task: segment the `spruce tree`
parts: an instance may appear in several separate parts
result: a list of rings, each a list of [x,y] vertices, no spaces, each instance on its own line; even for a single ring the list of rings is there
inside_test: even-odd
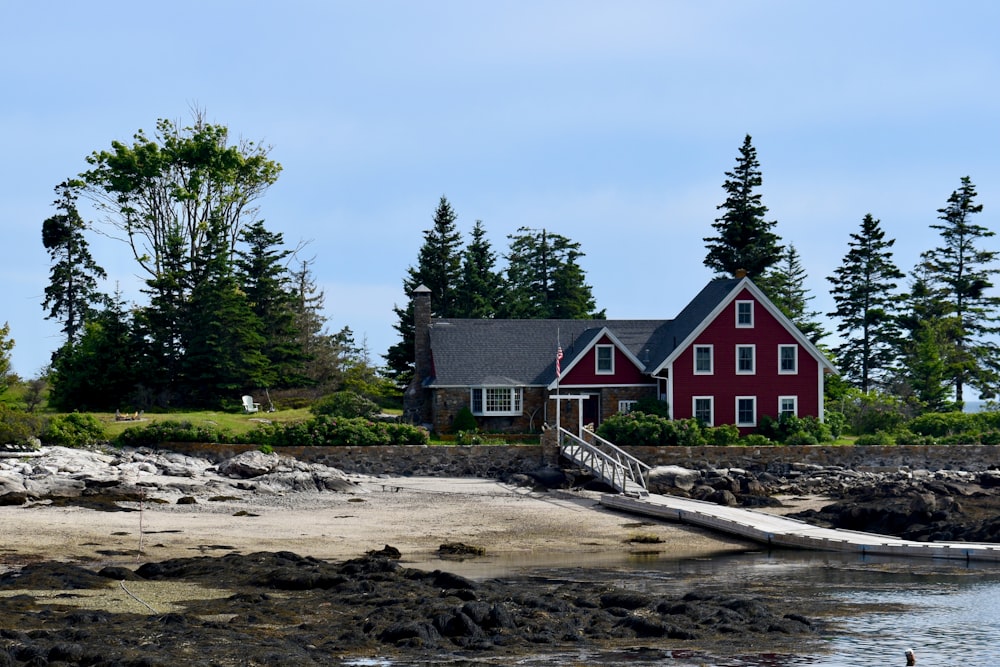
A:
[[[965,385],[969,385],[984,393],[995,393],[1000,372],[1000,348],[993,338],[1000,332],[1000,298],[992,293],[994,276],[1000,271],[996,266],[997,252],[981,248],[981,242],[995,235],[993,231],[973,222],[972,217],[983,210],[983,205],[975,203],[977,191],[967,175],[962,178],[960,187],[951,194],[945,207],[938,210],[940,222],[930,226],[940,232],[942,245],[921,254],[921,264],[926,269],[929,287],[934,298],[942,304],[944,314],[956,319],[947,344],[949,348],[942,356],[947,360],[947,372],[958,408],[963,405]]]
[[[727,194],[725,202],[717,207],[724,212],[712,225],[718,235],[704,238],[708,249],[703,265],[725,277],[733,276],[742,269],[753,280],[763,275],[772,266],[778,262],[781,256],[780,238],[772,231],[777,222],[765,220],[768,208],[762,204],[761,195],[756,190],[764,183],[756,151],[748,133],[741,148],[734,170],[725,173],[726,177],[723,187]]]
[[[455,316],[467,318],[493,318],[498,310],[502,292],[501,285],[501,275],[495,270],[496,256],[488,240],[481,220],[477,220],[471,233],[471,238],[462,256],[462,267],[461,278],[456,295]]]
[[[759,279],[759,285],[769,298],[798,329],[814,344],[827,335],[818,319],[819,312],[808,310],[809,303],[814,297],[805,286],[807,276],[795,246],[790,244],[784,250],[781,261],[765,276]]]
[[[390,348],[385,356],[390,377],[401,387],[406,387],[413,375],[414,335],[413,310],[411,294],[414,289],[422,284],[431,290],[432,316],[437,317],[455,317],[458,311],[456,306],[461,278],[462,257],[461,250],[461,236],[456,227],[457,216],[445,196],[441,196],[434,215],[432,228],[424,231],[424,242],[418,252],[417,266],[408,268],[403,287],[407,300],[405,307],[393,307],[398,320],[394,326],[401,340]]]
[[[188,314],[182,336],[183,348],[182,372],[185,404],[217,408],[238,399],[240,395],[253,388],[269,386],[273,380],[267,360],[261,351],[264,344],[261,322],[254,313],[247,298],[235,276],[228,246],[221,227],[210,224],[213,228],[195,259],[194,281],[190,296]]]
[[[585,255],[580,250],[580,244],[560,234],[520,227],[517,234],[509,235],[510,243],[506,257],[508,264],[504,303],[498,316],[517,319],[548,319],[555,318],[576,319],[603,318],[603,312],[594,312],[596,305],[591,288],[585,281],[585,273],[577,261]]]
[[[240,235],[244,245],[237,250],[235,263],[238,279],[252,311],[260,322],[263,339],[262,353],[269,362],[268,379],[270,386],[282,387],[301,386],[305,383],[304,368],[306,358],[296,325],[295,304],[296,298],[285,263],[293,251],[283,248],[283,235],[268,231],[261,220],[248,225]]]
[[[885,384],[898,359],[899,334],[897,312],[898,295],[893,294],[904,275],[893,262],[891,251],[896,239],[887,239],[879,221],[869,213],[864,216],[859,231],[851,234],[847,252],[842,263],[827,280],[832,284],[831,294],[837,309],[827,315],[840,321],[836,329],[844,342],[834,349],[842,373],[846,379],[866,393],[872,388]]]

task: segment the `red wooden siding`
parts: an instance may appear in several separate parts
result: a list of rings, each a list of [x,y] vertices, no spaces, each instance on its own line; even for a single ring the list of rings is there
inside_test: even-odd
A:
[[[819,363],[795,339],[748,291],[743,290],[698,337],[696,341],[679,355],[672,368],[673,384],[673,414],[676,419],[693,417],[692,397],[710,396],[714,398],[714,425],[736,423],[736,397],[756,397],[756,417],[758,425],[765,414],[777,419],[779,397],[797,396],[797,416],[819,416]],[[709,375],[694,375],[694,345],[711,345],[713,349],[713,373]],[[739,376],[736,371],[736,345],[753,345],[755,349],[755,374]],[[794,345],[798,348],[796,375],[779,374],[779,345]],[[754,326],[750,328],[736,328],[736,300],[754,300]]]
[[[616,346],[612,349],[614,374],[597,374],[596,369],[596,345],[613,344],[610,338],[602,336],[595,346],[591,348],[576,364],[569,372],[564,372],[560,379],[560,385],[582,385],[586,386],[601,385],[607,386],[618,385],[653,384],[652,380],[641,372],[624,352]],[[564,368],[566,363],[564,358]]]

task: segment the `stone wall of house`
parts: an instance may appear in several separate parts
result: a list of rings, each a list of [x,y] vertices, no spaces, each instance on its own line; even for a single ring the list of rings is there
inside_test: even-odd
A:
[[[821,466],[841,466],[855,470],[917,469],[940,470],[983,470],[1000,467],[1000,446],[967,445],[963,446],[926,446],[858,447],[836,446],[728,447],[701,447],[625,448],[628,452],[652,466],[677,465],[695,469],[703,467],[783,470],[794,464],[813,464]],[[540,467],[558,465],[557,447],[554,442],[554,429],[542,434],[542,445],[462,446],[310,447],[279,448],[276,452],[306,461],[322,463],[349,473],[426,476],[464,476],[494,478],[507,474],[534,471]],[[189,443],[168,443],[163,447],[218,461],[255,448],[251,445],[228,445]]]
[[[515,433],[539,433],[545,420],[545,407],[547,394],[543,388],[524,388],[522,415],[515,417],[500,416],[490,417],[476,417],[480,430],[484,432]],[[470,393],[468,388],[448,388],[433,391],[433,412],[435,429],[442,433],[451,433],[451,425],[458,411],[464,407],[470,407]]]

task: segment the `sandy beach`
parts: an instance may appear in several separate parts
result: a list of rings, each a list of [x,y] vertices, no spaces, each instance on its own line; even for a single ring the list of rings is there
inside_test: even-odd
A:
[[[346,559],[390,545],[402,551],[404,560],[424,561],[435,557],[440,544],[458,542],[485,548],[487,560],[529,558],[535,563],[548,557],[558,560],[577,559],[582,565],[604,556],[618,558],[631,552],[659,551],[685,558],[746,549],[748,544],[680,525],[658,523],[600,508],[597,493],[556,491],[539,492],[482,479],[460,478],[358,478],[357,493],[296,493],[198,501],[189,505],[149,498],[139,510],[138,503],[118,503],[125,511],[106,511],[42,502],[0,508],[0,566],[13,566],[36,559],[55,559],[94,564],[125,564],[204,554],[216,556],[234,552],[284,551],[331,560]],[[647,538],[645,542],[633,541],[636,536]],[[649,544],[650,535],[661,540]]]

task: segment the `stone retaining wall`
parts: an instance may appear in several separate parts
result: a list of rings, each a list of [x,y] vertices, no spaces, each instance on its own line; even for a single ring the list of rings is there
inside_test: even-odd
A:
[[[675,465],[691,468],[710,467],[783,470],[795,463],[802,463],[874,471],[900,468],[938,470],[983,470],[1000,467],[1000,446],[954,445],[948,446],[833,447],[829,446],[737,447],[639,447],[625,448],[628,452],[652,466]],[[470,446],[303,447],[279,448],[276,452],[306,461],[321,463],[349,473],[426,476],[465,476],[495,478],[505,473],[528,472],[545,465],[557,465],[554,445]],[[181,443],[166,443],[164,448],[219,461],[255,447],[251,445],[228,445]]]

